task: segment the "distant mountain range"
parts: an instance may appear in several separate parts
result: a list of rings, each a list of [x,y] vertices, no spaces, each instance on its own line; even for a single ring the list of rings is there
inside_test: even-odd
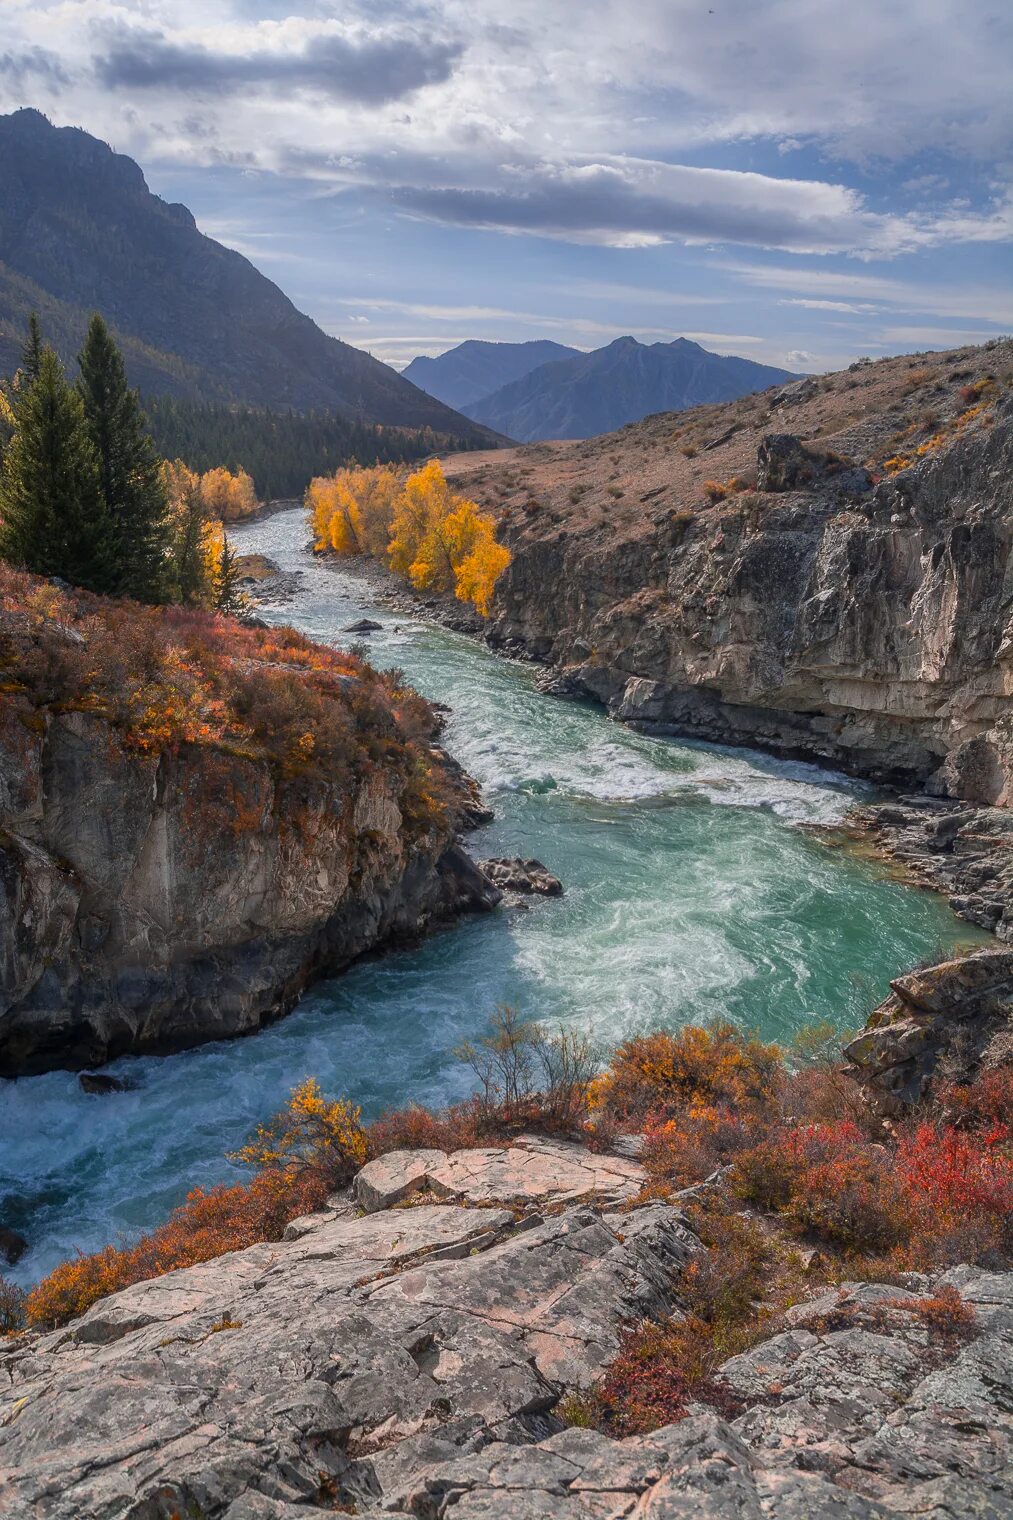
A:
[[[493,442],[481,428],[366,353],[326,334],[243,256],[200,233],[188,208],[153,196],[138,165],[80,129],[54,127],[40,112],[26,108],[0,118],[0,374],[17,366],[27,314],[36,309],[46,335],[67,363],[77,354],[91,311],[101,310],[122,344],[131,380],[145,393],[294,410],[329,409],[356,420],[432,430],[467,442]]]
[[[716,355],[684,337],[669,343],[642,344],[632,337],[623,337],[600,349],[541,365],[478,401],[461,406],[467,416],[519,441],[586,438],[609,432],[654,413],[680,410],[700,404],[724,402],[797,377],[792,372],[738,357]]]
[[[551,362],[578,357],[581,351],[549,340],[538,340],[519,343],[468,340],[436,358],[421,356],[413,359],[403,372],[403,377],[456,410],[478,403],[503,387],[522,378],[539,367]]]

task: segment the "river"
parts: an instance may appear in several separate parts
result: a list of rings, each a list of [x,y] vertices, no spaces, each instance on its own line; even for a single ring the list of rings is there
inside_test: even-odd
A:
[[[609,722],[599,709],[539,695],[531,667],[498,658],[476,641],[371,605],[368,582],[307,554],[305,521],[289,510],[233,532],[240,553],[262,552],[305,577],[296,600],[263,613],[324,641],[352,642],[341,627],[368,613],[384,626],[368,640],[373,663],[400,666],[423,694],[452,706],[444,742],[482,784],[497,820],[470,839],[473,853],[536,855],[565,882],[565,896],[463,922],[413,950],[370,960],[313,989],[288,1018],[249,1038],[162,1058],[123,1058],[107,1069],[137,1084],[130,1092],[102,1097],[83,1094],[75,1075],[59,1072],[0,1085],[0,1218],[29,1237],[32,1246],[13,1276],[29,1283],[77,1248],[89,1250],[159,1221],[190,1187],[237,1176],[224,1157],[306,1074],[355,1099],[368,1115],[412,1099],[435,1105],[466,1095],[470,1080],[453,1053],[459,1042],[482,1032],[496,1004],[511,1003],[533,1018],[576,1025],[607,1045],[635,1032],[724,1014],[770,1038],[787,1039],[814,1019],[856,1027],[899,971],[982,936],[955,918],[940,897],[893,882],[884,870],[825,844],[797,825],[838,820],[863,789],[840,776],[754,754],[646,737]]]

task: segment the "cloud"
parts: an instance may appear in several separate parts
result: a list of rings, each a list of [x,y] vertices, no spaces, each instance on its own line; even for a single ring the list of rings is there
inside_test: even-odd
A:
[[[266,46],[265,38],[278,38],[278,30],[257,30],[246,48],[216,48],[197,41],[175,41],[160,32],[118,28],[106,51],[94,59],[95,74],[106,88],[137,91],[158,90],[213,97],[265,90],[281,96],[306,91],[343,101],[375,106],[403,98],[425,86],[446,82],[463,52],[462,43],[409,31],[357,35],[344,30],[317,30],[304,35],[296,46]]]
[[[857,303],[826,299],[804,298],[785,298],[778,301],[778,305],[799,307],[811,310],[853,314],[874,314],[880,309],[878,305],[870,303]]]
[[[70,84],[70,76],[56,54],[38,46],[29,46],[19,53],[10,51],[0,54],[0,77],[8,79],[20,86],[30,80],[56,87]]]
[[[934,216],[884,214],[871,211],[858,190],[819,180],[786,179],[757,173],[619,157],[589,162],[505,163],[489,188],[449,184],[393,184],[389,192],[396,206],[403,212],[448,224],[618,247],[647,247],[673,241],[729,243],[807,253],[843,253],[887,257],[948,241],[1001,241],[1013,237],[1013,202],[1008,200],[988,213],[954,212]]]

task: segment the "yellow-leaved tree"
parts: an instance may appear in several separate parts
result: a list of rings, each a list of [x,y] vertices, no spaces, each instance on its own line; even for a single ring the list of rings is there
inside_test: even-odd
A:
[[[417,589],[446,594],[453,592],[460,600],[472,603],[482,616],[489,615],[494,584],[511,559],[508,549],[496,541],[494,520],[470,501],[452,492],[438,461],[432,460],[400,483],[393,470],[383,465],[370,469],[348,468],[312,481],[305,500],[311,517],[315,549],[347,555],[368,554],[385,561],[394,573],[404,577]]]
[[[200,490],[208,515],[226,523],[238,521],[250,516],[258,506],[253,480],[249,474],[241,468],[234,474],[222,466],[206,471],[200,478]]]
[[[329,548],[342,555],[367,554],[382,557],[386,552],[395,505],[400,489],[396,474],[388,467],[378,466],[370,469],[349,468],[337,470],[332,476],[314,478],[307,491],[306,502],[311,514],[315,548],[320,552]]]

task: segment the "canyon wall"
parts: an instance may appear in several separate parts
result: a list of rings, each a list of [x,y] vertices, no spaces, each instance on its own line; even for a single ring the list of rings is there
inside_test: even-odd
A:
[[[0,626],[0,1076],[95,1064],[125,1052],[168,1051],[247,1032],[290,1008],[309,983],[382,946],[407,941],[463,910],[491,908],[501,896],[457,844],[457,830],[478,818],[477,789],[437,744],[438,718],[422,700],[352,657],[317,647],[288,630],[261,633],[198,614],[166,612],[75,594],[7,573]]]
[[[620,719],[710,741],[754,745],[780,755],[812,760],[871,778],[1001,807],[1013,796],[1013,399],[1006,393],[981,420],[961,427],[891,478],[838,460],[822,469],[821,452],[791,436],[736,427],[737,461],[758,463],[758,486],[713,503],[668,490],[664,506],[609,523],[593,516],[581,496],[593,458],[566,477],[578,482],[560,508],[533,501],[501,518],[513,561],[499,582],[493,641],[561,668],[555,690],[598,698]],[[626,463],[637,439],[620,434],[599,441],[601,454],[613,447],[614,479],[636,481],[636,462]],[[535,467],[524,475],[532,498],[542,490],[548,469],[527,452]],[[643,485],[665,477],[645,448]],[[775,470],[771,460],[795,451],[795,468]],[[666,496],[664,483],[639,498]]]

